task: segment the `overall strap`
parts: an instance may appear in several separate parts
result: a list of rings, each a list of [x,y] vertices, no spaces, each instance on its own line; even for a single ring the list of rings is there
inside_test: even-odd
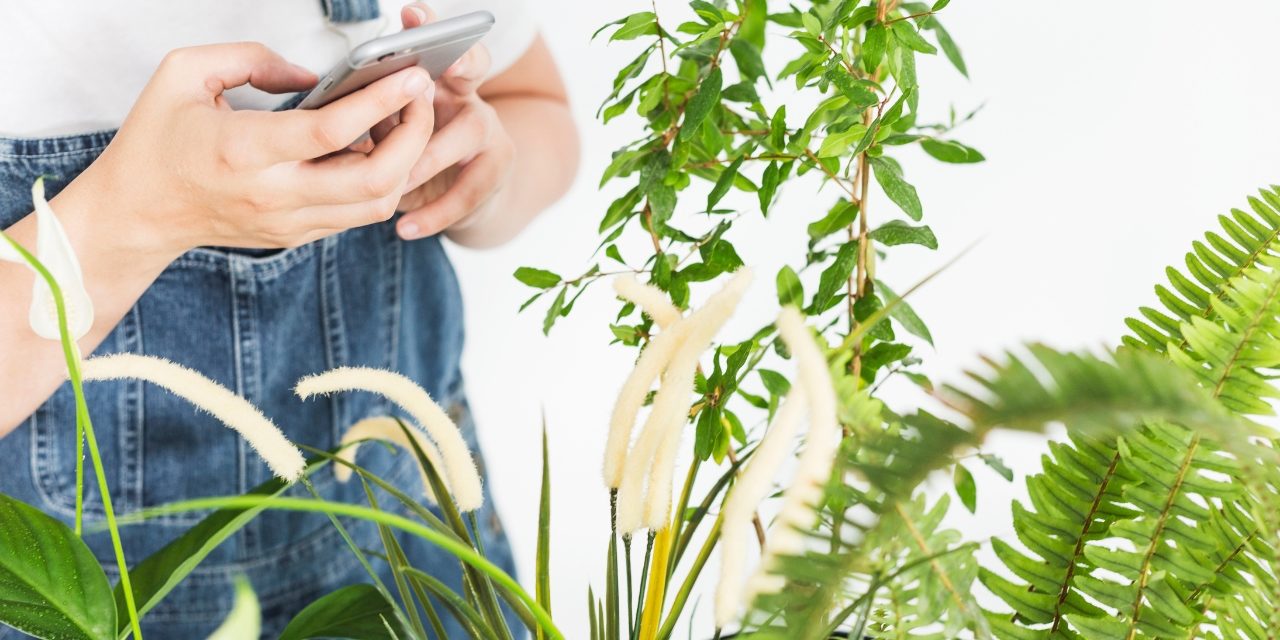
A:
[[[329,21],[333,23],[349,23],[366,21],[380,18],[380,12],[378,0],[321,0],[322,8]]]

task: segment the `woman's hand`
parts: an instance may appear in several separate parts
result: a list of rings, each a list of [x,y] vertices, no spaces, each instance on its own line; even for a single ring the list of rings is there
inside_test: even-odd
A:
[[[423,69],[406,69],[319,109],[272,112],[231,110],[222,92],[245,83],[275,94],[303,90],[317,82],[313,73],[289,63],[259,43],[237,43],[178,49],[167,55],[140,96],[114,140],[92,166],[67,189],[87,190],[112,206],[112,220],[100,222],[138,238],[139,250],[171,259],[193,247],[205,245],[268,248],[293,247],[350,228],[387,220],[392,216],[435,126],[432,105],[434,84]],[[396,123],[367,154],[346,149],[348,145],[375,124],[395,114]]]
[[[399,209],[405,212],[397,226],[400,236],[408,241],[448,230],[462,230],[480,220],[494,208],[495,198],[507,182],[515,156],[515,145],[494,108],[478,95],[477,91],[490,69],[489,55],[483,45],[476,45],[450,68],[439,81],[435,99],[435,133],[410,174],[406,193],[400,200]],[[436,19],[434,13],[422,2],[402,8],[401,19],[406,30]]]

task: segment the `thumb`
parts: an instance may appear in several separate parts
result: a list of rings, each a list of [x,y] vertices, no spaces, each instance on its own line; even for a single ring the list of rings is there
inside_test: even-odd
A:
[[[228,89],[247,84],[270,93],[281,93],[304,90],[313,86],[318,81],[316,75],[304,68],[290,63],[263,44],[250,42],[198,46],[176,50],[168,55],[163,65],[186,77],[196,77],[203,80],[203,88],[215,97]]]

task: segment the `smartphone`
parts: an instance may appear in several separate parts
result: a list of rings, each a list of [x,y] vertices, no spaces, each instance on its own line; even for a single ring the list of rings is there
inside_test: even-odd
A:
[[[433,79],[442,74],[492,28],[496,18],[488,11],[476,11],[374,39],[359,45],[318,82],[316,86],[297,106],[301,109],[316,109],[398,71],[416,65],[428,71]]]

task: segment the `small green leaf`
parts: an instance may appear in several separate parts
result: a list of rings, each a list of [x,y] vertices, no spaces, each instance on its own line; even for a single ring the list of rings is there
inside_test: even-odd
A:
[[[776,149],[781,150],[786,147],[786,137],[787,133],[786,122],[786,107],[783,105],[778,107],[770,121],[769,144]]]
[[[980,459],[990,468],[1000,475],[1007,481],[1012,481],[1014,476],[1013,472],[1004,462],[999,456],[992,454],[985,454],[979,454]]]
[[[738,174],[738,172],[746,157],[745,152],[734,160],[724,169],[711,190],[708,195],[707,202],[706,211],[710,212],[721,199],[726,195],[733,184],[734,179]]]
[[[549,271],[541,269],[529,267],[519,267],[514,273],[515,278],[521,282],[531,287],[545,289],[558,285],[562,280],[561,276]]]
[[[610,37],[610,41],[631,40],[644,35],[654,35],[658,34],[655,13],[648,11],[634,14],[625,19],[620,28]]]
[[[896,321],[909,333],[923,339],[931,345],[933,344],[931,333],[926,325],[907,302],[899,298],[886,284],[876,280],[876,290],[884,295],[886,305],[898,300],[888,314]]]
[[[777,162],[770,162],[766,167],[762,174],[761,184],[758,190],[757,195],[759,202],[762,215],[767,216],[769,208],[772,202],[782,178],[782,172]]]
[[[801,15],[801,19],[804,29],[811,35],[815,37],[819,36],[822,32],[822,26],[820,21],[816,16],[808,12],[806,12]]]
[[[915,244],[924,246],[930,249],[937,249],[938,245],[936,237],[929,226],[925,225],[914,227],[900,220],[892,220],[870,232],[871,238],[886,246],[893,246],[905,244]]]
[[[762,77],[768,77],[759,49],[752,43],[740,37],[736,37],[729,44],[730,52],[734,59],[743,78],[752,81]]]
[[[914,220],[920,220],[922,216],[922,208],[915,188],[903,179],[900,168],[895,161],[887,157],[871,158],[874,175],[878,183],[889,198]]]
[[[776,277],[776,282],[778,301],[781,306],[803,306],[803,286],[796,272],[789,266],[784,265],[779,271]]]
[[[827,134],[816,155],[820,158],[840,157],[846,155],[850,145],[864,137],[868,129],[860,123],[855,123],[846,130]]]
[[[946,30],[935,19],[929,22],[930,28],[934,31],[939,43],[940,47],[947,58],[952,64],[963,76],[968,77],[967,67],[963,58],[960,50]]]
[[[824,270],[820,277],[819,287],[806,311],[810,315],[816,315],[829,309],[838,302],[837,293],[845,286],[856,264],[858,244],[857,240],[845,243],[841,246],[833,263]]]
[[[848,200],[841,200],[835,204],[823,218],[808,225],[806,229],[812,243],[846,228],[855,221],[858,213],[858,207]]]
[[[956,492],[962,503],[970,513],[976,512],[976,484],[972,475],[964,466],[957,463],[954,470],[953,481]]]
[[[564,307],[567,291],[567,287],[561,287],[557,296],[549,307],[544,318],[543,329],[544,335],[547,335],[561,314]]]
[[[951,163],[975,163],[984,161],[985,157],[977,150],[955,141],[947,141],[932,139],[923,139],[920,143],[923,150],[931,156],[941,161]]]
[[[899,21],[892,24],[893,33],[894,37],[905,46],[917,52],[928,54],[934,54],[938,51],[932,44],[928,43],[910,23],[905,21]]]
[[[687,139],[694,135],[715,106],[719,104],[723,81],[722,70],[716,66],[702,82],[697,93],[690,99],[686,107],[684,119],[678,135],[679,139]]]
[[[783,397],[790,391],[791,383],[786,377],[775,371],[763,368],[756,369],[766,389],[772,395],[778,397]]]
[[[877,23],[868,29],[863,43],[862,54],[863,68],[869,73],[873,73],[883,60],[887,47],[888,31],[884,25]]]

